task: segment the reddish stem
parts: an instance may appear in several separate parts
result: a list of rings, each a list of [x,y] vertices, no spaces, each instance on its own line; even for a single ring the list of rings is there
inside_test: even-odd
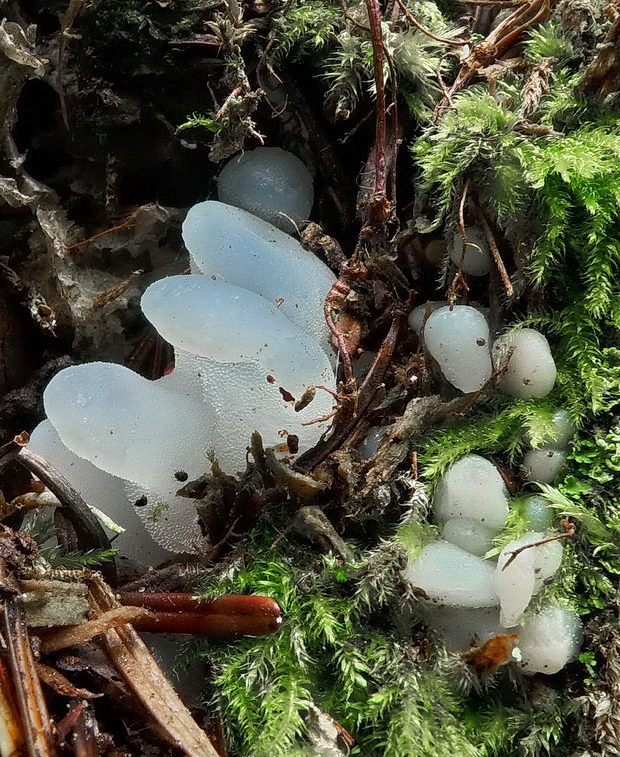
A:
[[[371,33],[373,52],[373,63],[376,92],[376,120],[375,153],[374,157],[375,173],[374,200],[384,199],[386,192],[386,153],[387,139],[386,116],[386,105],[384,75],[384,50],[382,34],[382,18],[378,0],[366,0],[367,9]]]
[[[119,595],[119,601],[124,605],[144,607],[154,612],[153,616],[140,619],[133,624],[137,630],[176,633],[202,634],[222,638],[233,638],[249,635],[254,636],[271,634],[279,630],[282,621],[281,610],[277,602],[269,597],[242,595],[226,595],[214,600],[206,600],[187,593],[124,592]]]

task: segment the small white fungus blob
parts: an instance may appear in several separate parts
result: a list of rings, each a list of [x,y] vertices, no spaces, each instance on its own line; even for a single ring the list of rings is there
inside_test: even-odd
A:
[[[576,430],[567,410],[560,409],[554,413],[552,420],[552,428],[548,434],[536,445],[536,449],[551,449],[564,450],[568,448]],[[532,440],[530,434],[526,432],[524,436],[527,443],[532,446]]]
[[[384,425],[371,428],[358,448],[358,453],[361,460],[368,460],[376,454],[383,439],[390,426],[385,425]]]
[[[426,322],[424,329],[424,338],[427,349],[439,365],[446,379],[455,387],[466,393],[474,392],[482,388],[492,375],[492,366],[489,347],[489,328],[485,317],[475,308],[464,305],[457,305],[452,308],[445,307],[433,312]]]
[[[538,532],[528,532],[520,538],[506,545],[499,556],[496,569],[494,584],[500,599],[500,622],[507,628],[517,625],[533,596],[555,573],[561,564],[563,549],[557,541],[525,549],[513,557],[513,552],[523,546],[533,544],[543,539],[545,534]]]
[[[41,456],[68,480],[88,505],[96,507],[126,531],[118,536],[109,531],[109,536],[114,536],[112,546],[119,550],[119,554],[144,564],[155,565],[171,557],[173,553],[161,547],[148,533],[127,497],[124,481],[101,470],[85,459],[74,454],[63,443],[49,420],[43,420],[31,433],[28,448],[33,452]]]
[[[507,491],[503,480],[497,468],[489,461],[479,455],[471,454],[460,459],[450,467],[437,485],[433,502],[434,514],[439,521],[444,522],[456,517],[474,519],[480,522],[493,532],[499,531],[505,523],[508,515],[508,504]]]
[[[424,547],[416,559],[409,562],[402,575],[415,587],[423,590],[430,599],[446,605],[471,608],[496,606],[500,601],[494,586],[494,564],[470,553],[446,541],[439,540]]]
[[[532,674],[536,673],[553,674],[558,672],[570,661],[575,658],[582,644],[582,625],[578,615],[574,611],[558,606],[553,606],[544,609],[529,618],[519,630],[518,646],[522,654],[521,668],[526,672]]]
[[[530,532],[521,538],[506,545],[499,556],[495,574],[494,585],[500,599],[500,622],[505,627],[516,626],[529,604],[535,588],[535,576],[536,554],[535,548],[525,550],[508,564],[513,550],[542,538],[541,534]]]
[[[465,652],[474,647],[481,646],[492,637],[506,633],[506,629],[500,625],[498,607],[470,609],[448,607],[426,606],[424,610],[424,618],[426,623],[440,634],[448,650],[459,652]]]
[[[411,329],[417,336],[419,338],[421,337],[424,324],[424,319],[428,310],[429,315],[436,310],[446,306],[446,301],[429,301],[414,308],[409,315],[408,322]]]
[[[326,325],[323,307],[326,296],[336,280],[334,273],[317,257],[284,232],[243,210],[220,202],[208,201],[192,206],[183,224],[183,238],[194,263],[194,270],[208,276],[218,276],[230,283],[256,293],[265,298],[300,329],[314,338],[328,354],[333,354]]]
[[[506,372],[499,378],[499,388],[504,392],[514,397],[526,399],[546,396],[554,387],[557,372],[554,360],[546,337],[535,329],[523,328],[498,337],[493,346],[493,356],[496,369],[502,367],[508,355],[510,348],[514,347]]]
[[[548,501],[542,497],[537,495],[529,496],[524,502],[523,513],[531,531],[544,531],[550,527],[554,518],[554,511],[550,506]]]
[[[291,153],[277,147],[259,147],[232,158],[221,171],[218,180],[218,200],[243,209],[289,233],[294,233],[298,225],[309,218],[313,202],[313,183],[311,174],[301,160]]]
[[[559,540],[555,540],[538,546],[535,550],[536,551],[535,574],[535,593],[540,590],[545,583],[554,576],[561,565],[563,554],[563,548]]]
[[[483,232],[475,227],[465,227],[467,239],[472,244],[467,246],[464,259],[463,270],[466,274],[474,276],[482,276],[490,272],[492,265],[492,257],[485,237]],[[463,250],[463,238],[458,230],[453,237],[453,245],[450,257],[455,266],[459,266]]]
[[[560,450],[544,449],[535,449],[527,452],[524,457],[523,464],[526,479],[531,482],[546,483],[552,483],[567,463],[567,456],[566,452]]]
[[[457,517],[447,521],[440,536],[445,540],[475,555],[482,557],[491,549],[493,536],[496,533],[478,520],[467,518]]]

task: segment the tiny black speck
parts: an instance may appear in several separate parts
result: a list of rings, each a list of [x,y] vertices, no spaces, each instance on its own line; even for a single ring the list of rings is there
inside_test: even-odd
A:
[[[134,502],[134,506],[137,507],[142,507],[147,505],[148,503],[147,497],[144,495],[138,499]]]
[[[177,480],[181,482],[183,482],[187,481],[188,477],[188,473],[184,471],[176,471],[174,475]]]

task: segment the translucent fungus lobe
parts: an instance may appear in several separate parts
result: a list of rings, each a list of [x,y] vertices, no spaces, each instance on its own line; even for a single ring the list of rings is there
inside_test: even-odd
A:
[[[409,563],[403,574],[412,585],[424,591],[429,598],[451,606],[472,608],[493,606],[499,604],[499,600],[493,584],[494,565],[446,541],[440,540],[424,547],[417,558]]]
[[[460,459],[451,466],[437,485],[433,505],[437,519],[444,522],[454,518],[464,518],[475,519],[495,533],[503,527],[508,514],[508,504],[506,487],[498,470],[491,462],[478,455],[471,454]]]
[[[499,380],[500,389],[511,396],[526,399],[545,396],[553,389],[556,378],[556,366],[547,341],[544,335],[534,329],[524,328],[506,334],[495,341],[492,349],[496,368],[501,367],[510,354],[508,365],[504,374]]]
[[[482,388],[492,375],[492,366],[489,345],[489,328],[485,317],[475,308],[463,304],[452,307],[444,307],[433,312],[426,322],[424,329],[424,339],[427,348],[440,367],[446,379],[457,388],[466,393],[474,392]]]
[[[466,236],[469,243],[465,248],[465,253],[463,265],[463,271],[467,274],[474,276],[482,276],[486,274],[491,270],[492,264],[492,259],[486,239],[482,231],[474,227],[465,227]],[[451,258],[454,265],[458,267],[461,261],[463,250],[463,240],[460,232],[455,232],[453,239],[453,248],[451,254]]]
[[[218,197],[223,202],[242,208],[289,233],[295,232],[298,225],[309,218],[313,202],[313,184],[311,175],[305,165],[294,155],[278,147],[259,147],[252,150],[233,157],[222,170],[218,179]]]
[[[261,295],[277,308],[299,328],[314,337],[327,352],[331,352],[323,310],[325,298],[336,278],[332,271],[320,260],[291,237],[263,220],[241,209],[219,202],[210,201],[197,204],[190,209],[183,224],[183,237],[196,270],[204,275],[221,277],[227,282]]]

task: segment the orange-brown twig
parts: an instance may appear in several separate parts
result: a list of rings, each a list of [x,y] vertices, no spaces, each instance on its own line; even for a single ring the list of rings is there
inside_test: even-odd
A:
[[[561,520],[561,526],[565,529],[563,533],[556,534],[545,538],[522,546],[508,553],[511,555],[507,562],[503,565],[502,570],[503,572],[524,550],[543,545],[550,542],[565,538],[569,538],[574,536],[576,529],[575,524],[571,522],[568,518],[565,518]]]
[[[402,0],[396,0],[408,21],[412,25],[417,29],[429,37],[439,42],[451,45],[460,46],[468,45],[470,43],[466,40],[453,40],[440,37],[434,34],[420,23],[409,11]]]
[[[491,252],[498,271],[508,297],[514,296],[514,289],[507,272],[489,223],[484,212],[477,202],[474,202],[477,217],[483,229],[487,243]]]
[[[136,226],[136,221],[129,221],[98,233],[86,239],[74,244],[65,247],[65,250],[69,251],[78,248],[110,233],[127,228],[132,228]]]

